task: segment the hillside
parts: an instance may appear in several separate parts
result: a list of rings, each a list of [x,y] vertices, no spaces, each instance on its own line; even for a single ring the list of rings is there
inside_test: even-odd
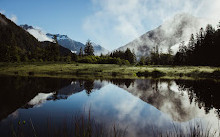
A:
[[[47,51],[47,47],[50,45],[51,46],[55,44],[51,42],[43,43],[39,42],[37,39],[28,32],[15,24],[15,23],[8,19],[2,14],[0,14],[0,54],[0,61],[21,61],[35,58],[36,59],[46,59],[45,55]],[[70,55],[71,51],[59,45],[57,45],[60,50],[60,54],[61,56],[65,56]],[[49,53],[48,56],[50,56]]]
[[[195,17],[191,15],[187,14],[183,13],[185,14],[178,14],[176,15],[172,18],[165,22],[154,30],[149,31],[138,38],[119,48],[116,50],[123,50],[123,51],[129,48],[132,50],[134,50],[137,56],[148,56],[150,52],[150,51],[153,47],[158,46],[160,51],[161,49],[163,52],[167,52],[168,48],[171,47],[171,49],[175,52],[176,52],[178,48],[181,41],[188,41],[190,37],[191,34],[194,33],[198,32],[200,28],[205,26],[208,22],[201,19]]]

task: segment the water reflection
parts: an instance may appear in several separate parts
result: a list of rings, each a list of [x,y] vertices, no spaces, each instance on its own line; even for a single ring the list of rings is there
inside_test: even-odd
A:
[[[139,79],[135,80],[125,79],[95,80],[61,79],[51,78],[5,77],[0,77],[1,98],[0,103],[0,134],[7,135],[9,128],[9,121],[15,122],[19,119],[26,120],[31,117],[37,124],[40,131],[44,129],[46,119],[50,116],[58,126],[62,121],[64,119],[70,119],[75,112],[82,111],[87,107],[91,107],[92,115],[96,120],[97,122],[106,123],[109,127],[116,122],[120,123],[120,128],[124,129],[128,127],[128,136],[152,136],[152,127],[164,130],[164,131],[169,130],[173,123],[178,124],[186,124],[193,121],[201,120],[203,124],[207,125],[207,123],[211,122],[217,127],[219,115],[220,102],[218,99],[220,96],[218,92],[220,88],[219,83],[211,80],[207,81],[202,80],[198,81],[186,80],[165,80]]]
[[[196,105],[197,103],[199,108],[204,108],[207,115],[212,109],[216,109],[216,111],[218,115],[219,118],[220,116],[220,102],[219,98],[220,96],[219,89],[220,91],[220,86],[219,82],[217,82],[210,80],[205,80],[207,81],[201,80],[195,81],[179,80],[174,81],[176,82],[179,87],[179,90],[186,91],[187,91],[189,97],[190,103],[195,102]]]

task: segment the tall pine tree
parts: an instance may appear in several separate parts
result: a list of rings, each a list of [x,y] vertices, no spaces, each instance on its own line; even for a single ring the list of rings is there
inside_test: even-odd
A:
[[[88,40],[84,49],[84,51],[85,55],[89,55],[93,56],[94,54],[94,49],[91,42],[89,41],[91,40]]]

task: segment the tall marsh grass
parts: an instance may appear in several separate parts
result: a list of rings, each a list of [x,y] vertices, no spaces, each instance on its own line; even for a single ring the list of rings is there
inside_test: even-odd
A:
[[[91,117],[91,113],[89,112],[88,116],[86,116],[82,114],[74,116],[73,116],[71,120],[64,119],[62,124],[60,125],[62,126],[57,126],[53,123],[53,119],[49,117],[47,120],[47,125],[44,131],[38,131],[35,124],[33,123],[31,119],[28,122],[20,121],[16,128],[13,125],[11,128],[11,136],[14,137],[42,137],[40,136],[47,137],[133,137],[128,134],[132,132],[125,129],[120,129],[120,124],[107,125],[104,123],[97,123],[97,121]],[[151,129],[152,130],[146,129],[146,130],[150,132],[153,132],[148,135],[146,135],[146,137],[150,136],[157,137],[218,137],[220,136],[219,131],[219,129],[212,129],[212,128],[211,124],[207,125],[203,125],[201,120],[200,122],[196,122],[185,124],[184,125],[172,123],[171,127],[165,130],[166,129],[154,128],[156,127],[150,125]],[[25,129],[25,125],[26,127],[28,129]]]
[[[120,129],[118,124],[116,124],[110,125],[111,128],[109,129],[109,125],[107,125],[103,123],[97,123],[96,120],[91,117],[91,115],[90,110],[88,115],[89,116],[87,116],[83,114],[79,114],[72,116],[71,120],[64,119],[62,124],[58,126],[54,123],[53,124],[53,119],[50,118],[52,117],[48,117],[46,123],[45,128],[42,132],[42,130],[36,130],[40,128],[38,126],[33,123],[31,119],[28,120],[30,121],[18,121],[18,124],[15,125],[11,124],[11,131],[10,136],[15,137],[126,137],[126,129],[122,130]]]

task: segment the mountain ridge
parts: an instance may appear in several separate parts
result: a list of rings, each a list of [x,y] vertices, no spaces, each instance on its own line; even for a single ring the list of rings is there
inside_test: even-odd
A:
[[[56,35],[58,43],[62,46],[70,50],[71,50],[72,53],[74,53],[78,54],[80,52],[80,48],[85,48],[85,45],[82,43],[74,40],[68,37],[67,35],[57,34],[46,33],[46,34],[39,29],[35,28],[35,27],[24,24],[19,26],[23,28],[23,29],[27,31],[37,39],[42,42],[47,41],[54,42],[53,38],[55,34]],[[109,51],[100,45],[96,44],[93,41],[92,44],[94,48],[94,54],[96,55],[107,54]]]
[[[180,42],[184,41],[188,41],[192,33],[194,34],[199,31],[200,28],[203,27],[208,24],[208,21],[205,21],[199,18],[197,18],[189,14],[183,13],[176,15],[172,18],[166,21],[161,25],[158,27],[143,34],[139,37],[135,39],[127,44],[115,50],[121,50],[125,51],[128,48],[135,51],[136,56],[149,56],[150,52],[153,48],[154,47],[158,46],[161,51],[166,53],[169,47],[175,52],[178,50],[179,44]]]
[[[84,49],[85,47],[86,46],[82,43],[74,40],[70,38],[66,35],[56,34],[47,33],[46,35],[51,38],[53,38],[54,35],[58,36],[57,37],[58,43],[63,46],[69,49],[73,52],[77,54],[80,52],[80,48]],[[97,43],[92,42],[92,46],[94,47],[94,54],[97,55],[101,55],[101,53],[103,54],[107,54],[109,51],[100,45],[96,44]]]

